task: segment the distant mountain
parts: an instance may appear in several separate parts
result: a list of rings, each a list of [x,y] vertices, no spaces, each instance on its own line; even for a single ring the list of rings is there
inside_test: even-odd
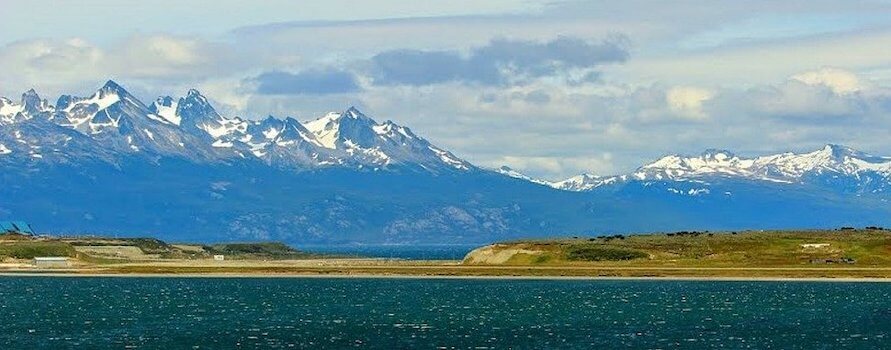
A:
[[[304,124],[292,118],[279,119],[271,117],[257,121],[222,117],[198,91],[190,90],[186,96],[177,99],[167,96],[159,98],[148,107],[112,80],[90,97],[61,96],[54,107],[42,99],[31,89],[23,95],[20,104],[6,99],[0,100],[0,124],[7,135],[0,142],[7,157],[30,163],[49,155],[43,153],[63,153],[67,156],[90,158],[95,150],[102,149],[103,160],[113,162],[124,157],[175,157],[197,162],[226,162],[246,158],[254,158],[268,165],[297,170],[337,167],[380,169],[390,167],[400,167],[429,172],[470,170],[473,166],[467,162],[417,136],[409,129],[389,121],[378,123],[353,107],[338,113],[332,113]],[[71,133],[61,128],[77,131],[71,139],[51,147],[59,133]],[[79,151],[66,146],[76,137],[78,142],[92,144]],[[45,128],[45,132],[33,132],[24,137],[21,131],[33,127]]]
[[[588,174],[584,174],[556,182],[533,181],[546,184],[557,189],[576,191],[590,191],[601,187],[621,185],[631,182],[693,182],[707,185],[711,182],[723,180],[735,180],[821,186],[827,190],[852,193],[886,193],[891,187],[891,157],[882,157],[870,155],[844,146],[830,144],[819,150],[800,154],[786,153],[750,158],[739,157],[728,151],[722,150],[707,150],[698,156],[670,155],[643,166],[631,174],[602,177]]]
[[[600,177],[586,174],[558,182],[539,181],[506,167],[493,170],[481,169],[392,121],[378,122],[353,107],[303,122],[293,117],[251,119],[220,115],[196,89],[181,97],[162,96],[147,105],[111,80],[87,98],[63,95],[52,104],[30,89],[19,100],[0,99],[0,218],[26,220],[41,232],[143,236],[147,235],[169,240],[235,241],[276,240],[295,244],[388,243],[481,243],[521,237],[586,235],[669,230],[866,226],[891,226],[888,186],[891,160],[833,145],[811,153],[742,158],[725,151],[708,151],[696,157],[668,156],[626,175]]]

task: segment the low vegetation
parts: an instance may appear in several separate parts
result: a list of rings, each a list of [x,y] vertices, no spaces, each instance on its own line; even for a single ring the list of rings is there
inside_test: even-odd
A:
[[[655,234],[545,240],[528,240],[500,243],[480,248],[468,254],[464,264],[527,265],[566,265],[593,264],[615,266],[737,267],[813,266],[818,265],[875,266],[891,267],[891,231],[876,227],[864,229],[845,228],[837,230],[717,232],[689,231]]]
[[[847,228],[837,230],[791,231],[704,232],[688,231],[657,234],[515,241],[496,244],[473,250],[463,262],[361,259],[314,255],[298,251],[279,243],[234,243],[207,245],[181,243],[171,244],[151,239],[119,239],[96,237],[47,238],[43,237],[0,237],[0,258],[10,271],[22,271],[22,260],[40,256],[66,256],[75,258],[77,269],[68,273],[126,274],[143,273],[250,275],[280,274],[295,275],[347,275],[515,276],[658,277],[711,278],[891,278],[891,231],[876,227],[863,229]],[[213,260],[213,255],[225,255],[223,262]],[[316,261],[294,260],[305,258],[325,258]]]
[[[263,243],[230,243],[213,245],[205,248],[205,250],[213,254],[219,254],[242,258],[269,259],[297,259],[314,257],[318,257],[318,255],[302,252],[294,249],[282,243],[276,242],[265,242]]]
[[[639,250],[599,246],[591,244],[580,244],[570,246],[566,248],[566,259],[573,261],[618,261],[645,258],[649,255]]]
[[[35,257],[52,256],[63,257],[76,257],[76,251],[71,246],[62,242],[17,240],[11,243],[7,242],[0,244],[0,261],[5,257],[17,259],[32,259]]]
[[[298,251],[282,243],[274,242],[248,243],[235,243],[211,245],[185,244],[169,244],[161,240],[150,238],[69,237],[52,238],[21,235],[0,235],[0,261],[7,259],[31,259],[35,257],[48,256],[72,257],[90,263],[114,263],[140,261],[212,259],[214,255],[223,255],[225,259],[246,260],[254,259],[271,260],[310,258],[322,256]]]

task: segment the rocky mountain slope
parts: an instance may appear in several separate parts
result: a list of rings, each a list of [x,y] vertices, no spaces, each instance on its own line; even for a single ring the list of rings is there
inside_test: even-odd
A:
[[[745,158],[723,151],[708,151],[696,157],[668,156],[626,175],[600,177],[586,174],[556,183],[533,179],[508,168],[489,170],[480,168],[427,141],[408,128],[389,121],[378,122],[353,107],[303,122],[293,117],[244,118],[220,115],[200,92],[191,89],[182,97],[161,96],[147,105],[111,80],[89,97],[61,96],[52,104],[31,89],[16,100],[0,98],[0,218],[27,220],[40,232],[156,237],[174,241],[223,241],[276,240],[294,244],[393,243],[483,243],[521,237],[562,236],[674,230],[732,229],[857,226],[891,226],[891,209],[888,203],[889,158],[872,156],[834,144],[813,152]]]

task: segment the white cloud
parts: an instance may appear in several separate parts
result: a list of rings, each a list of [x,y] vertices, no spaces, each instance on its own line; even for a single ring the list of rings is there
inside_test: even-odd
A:
[[[225,113],[257,118],[268,114],[297,116],[302,120],[355,104],[379,120],[391,119],[412,128],[415,132],[469,160],[485,166],[509,165],[535,176],[561,178],[581,172],[608,174],[626,171],[668,152],[694,153],[713,147],[754,153],[804,149],[827,142],[848,143],[879,153],[891,146],[885,134],[891,125],[891,92],[881,86],[891,81],[891,30],[883,23],[883,5],[864,2],[848,3],[819,0],[724,2],[719,6],[704,6],[694,0],[666,3],[632,0],[624,2],[555,2],[538,13],[324,22],[295,22],[264,25],[237,30],[221,38],[189,35],[201,23],[185,23],[174,30],[179,34],[132,35],[132,31],[108,34],[106,39],[45,39],[16,42],[0,49],[0,95],[16,95],[32,86],[48,97],[60,93],[87,93],[111,77],[139,95],[178,94],[196,86]],[[628,63],[597,68],[599,80],[586,79],[588,71],[567,71],[561,76],[536,79],[518,86],[470,86],[454,79],[421,87],[376,86],[360,65],[378,53],[399,49],[467,53],[496,39],[546,42],[562,35],[593,41],[612,33],[626,34],[631,42]],[[356,73],[363,90],[323,95],[261,96],[244,84],[245,79],[270,71],[301,72],[326,66]],[[798,28],[803,12],[837,16],[842,22],[828,30],[822,26]],[[780,27],[762,27],[762,16],[779,16]],[[867,13],[877,25],[868,28],[858,19]],[[717,38],[704,45],[682,45],[703,38]],[[885,82],[869,72],[885,72]],[[146,32],[167,31],[163,26]],[[775,34],[790,27],[796,31]]]
[[[703,110],[703,103],[713,97],[713,92],[702,88],[682,86],[677,86],[669,89],[666,93],[666,101],[670,110],[682,117],[693,119],[704,119],[708,117]]]
[[[104,52],[80,39],[56,40],[42,39],[12,43],[0,49],[0,87],[4,89],[3,93],[17,94],[29,88],[35,88],[48,87],[56,89],[81,81],[86,77],[93,77],[98,74],[98,69],[105,58]]]
[[[792,76],[791,79],[809,85],[821,85],[829,88],[835,93],[840,95],[854,93],[860,91],[865,87],[862,81],[852,72],[840,69],[827,67],[816,71],[805,72]]]
[[[522,173],[529,172],[540,178],[553,181],[565,179],[567,174],[576,174],[584,172],[598,174],[614,174],[617,170],[613,163],[613,157],[611,153],[607,153],[594,154],[581,157],[548,157],[526,156],[513,156],[509,155],[490,160],[482,165],[495,168],[506,165]]]
[[[192,38],[160,35],[130,37],[108,50],[108,62],[118,75],[139,79],[178,80],[201,80],[211,76],[216,77],[234,74],[243,74],[242,70],[250,66],[249,60],[246,53],[237,53],[230,45]]]
[[[252,64],[246,55],[236,56],[230,46],[198,39],[161,35],[133,36],[106,47],[96,45],[82,38],[74,38],[58,40],[41,39],[16,42],[0,48],[0,85],[4,89],[3,94],[14,94],[30,88],[49,94],[70,93],[76,90],[97,85],[108,79],[114,79],[128,85],[152,85],[148,81],[165,82],[158,87],[167,87],[178,84],[196,84],[207,79],[224,77],[234,74],[239,75]]]
[[[823,67],[840,67],[853,72],[858,72],[891,66],[891,28],[881,28],[875,30],[828,34],[774,41],[758,44],[740,44],[706,50],[678,50],[656,55],[632,55],[632,59],[625,65],[612,67],[607,73],[634,81],[643,79],[677,84],[703,86],[737,86],[767,84],[803,71]]]

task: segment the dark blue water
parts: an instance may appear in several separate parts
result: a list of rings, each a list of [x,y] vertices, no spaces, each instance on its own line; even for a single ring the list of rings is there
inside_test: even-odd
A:
[[[265,278],[253,279],[0,277],[0,349],[44,349],[77,348],[100,349],[143,348],[153,349],[302,348],[357,348],[380,349],[421,348],[619,349],[624,348],[731,348],[786,349],[891,348],[891,283],[730,282],[526,280]]]

